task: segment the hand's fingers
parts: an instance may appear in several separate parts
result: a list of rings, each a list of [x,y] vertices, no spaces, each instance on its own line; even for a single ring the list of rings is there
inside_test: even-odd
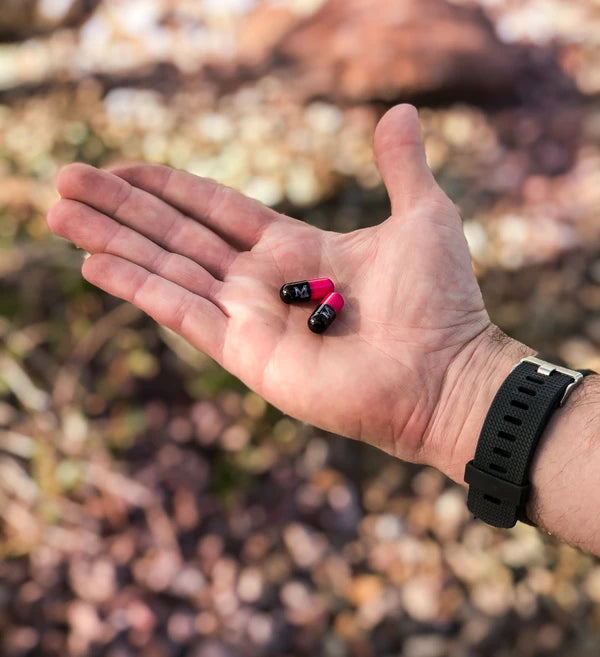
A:
[[[147,270],[175,283],[192,292],[207,298],[217,305],[216,297],[223,283],[214,278],[208,271],[191,259],[165,250],[141,234],[82,203],[63,198],[50,209],[47,220],[52,231],[91,253],[106,253],[118,256],[141,266]]]
[[[392,213],[398,213],[409,206],[429,191],[436,182],[427,164],[417,111],[413,106],[404,104],[393,107],[387,112],[378,123],[374,138],[374,148],[378,166],[384,180],[392,205]]]
[[[131,302],[159,322],[178,333],[217,361],[221,360],[227,321],[225,314],[210,301],[187,290],[180,286],[120,257],[103,253],[90,256],[83,264],[82,274],[89,282],[116,296]]]
[[[242,249],[251,249],[259,240],[265,229],[274,222],[294,221],[247,197],[233,189],[219,184],[212,180],[160,165],[135,165],[112,170],[112,172],[135,186],[158,197],[208,226],[222,236],[228,241]]]
[[[238,253],[234,248],[210,229],[185,215],[165,202],[146,192],[131,185],[120,177],[84,164],[76,163],[66,167],[61,171],[57,180],[57,187],[62,197],[82,202],[128,226],[170,251],[191,258],[202,265],[218,278],[223,279],[229,267],[235,259]]]

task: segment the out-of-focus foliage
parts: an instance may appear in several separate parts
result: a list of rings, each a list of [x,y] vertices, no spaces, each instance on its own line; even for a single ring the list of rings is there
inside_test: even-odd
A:
[[[389,210],[371,152],[372,133],[386,103],[311,97],[309,88],[275,66],[250,74],[239,67],[239,40],[253,2],[104,1],[82,28],[54,30],[46,36],[0,46],[0,555],[0,655],[215,657],[234,655],[418,656],[597,656],[600,644],[600,568],[597,561],[523,524],[503,533],[469,519],[462,490],[431,469],[404,464],[364,446],[327,435],[284,417],[205,357],[131,307],[92,289],[79,275],[82,253],[48,234],[44,214],[55,199],[54,178],[60,166],[78,159],[101,167],[132,159],[164,163],[214,178],[324,228],[346,231],[380,221]],[[541,50],[573,85],[569,94],[556,93],[551,81],[524,83],[519,98],[482,107],[473,99],[432,98],[421,111],[429,163],[465,219],[465,230],[492,318],[511,334],[574,366],[600,368],[600,77],[600,5],[592,0],[565,2],[516,0],[480,3],[502,42],[527,49],[534,63]],[[281,37],[300,20],[313,20],[321,2],[297,0],[268,8],[263,19]]]

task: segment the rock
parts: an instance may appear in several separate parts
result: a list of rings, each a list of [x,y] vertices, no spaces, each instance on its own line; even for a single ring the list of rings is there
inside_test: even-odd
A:
[[[102,623],[98,615],[97,609],[92,605],[79,600],[75,600],[69,604],[67,614],[68,621],[72,631],[78,638],[81,644],[87,644],[100,638],[102,634]]]
[[[360,606],[382,595],[384,590],[385,583],[381,578],[375,575],[364,574],[358,576],[353,579],[347,593],[347,597],[350,602],[356,606]]]
[[[262,63],[267,52],[276,47],[290,30],[294,28],[301,19],[300,15],[288,6],[260,3],[256,9],[248,15],[242,25],[238,35],[237,46],[239,57],[245,66],[256,66]]]
[[[321,534],[313,531],[308,527],[297,523],[292,523],[285,528],[283,532],[284,541],[287,548],[295,563],[301,568],[312,568],[322,561],[327,551],[327,542]]]
[[[403,645],[403,654],[412,657],[443,657],[448,654],[448,641],[443,637],[435,635],[425,635],[423,636],[416,636],[407,638]]]
[[[230,647],[229,647],[222,642],[214,640],[209,640],[193,647],[186,653],[186,657],[233,657],[233,652]]]
[[[292,624],[301,626],[318,624],[322,622],[327,613],[327,605],[324,597],[314,593],[304,583],[294,580],[284,584],[280,591],[280,597],[282,602],[286,608],[286,618]]]
[[[466,522],[469,516],[465,499],[465,493],[462,489],[456,488],[452,488],[445,491],[439,496],[434,505],[435,517],[434,530],[437,536],[446,540],[456,537],[462,524]]]
[[[451,5],[441,0],[406,0],[402,3],[385,0],[328,0],[317,12],[303,19],[290,8],[260,4],[242,25],[240,33],[240,61],[246,68],[280,68],[300,78],[299,89],[310,96],[324,96],[359,101],[376,99],[389,100],[415,97],[474,95],[482,97],[512,95],[522,62],[520,48],[500,43],[490,22],[481,10]]]
[[[255,602],[259,599],[262,594],[264,584],[262,575],[260,569],[253,567],[247,567],[240,574],[237,587],[237,591],[238,595],[242,601],[250,603]]]
[[[22,627],[18,626],[9,629],[3,636],[3,645],[8,654],[18,656],[27,654],[37,645],[39,638],[37,631],[30,627]]]
[[[105,558],[101,558],[91,562],[77,556],[70,564],[69,571],[69,581],[71,586],[77,595],[83,599],[92,602],[99,603],[104,602],[112,598],[116,592],[116,572],[113,562]]]
[[[440,607],[440,596],[441,582],[433,577],[422,575],[424,576],[417,576],[407,582],[403,588],[402,593],[402,603],[405,610],[411,617],[420,622],[432,622],[438,618]]]
[[[67,0],[51,3],[38,0],[0,0],[0,41],[15,41],[39,34],[47,33],[59,28],[79,25],[88,18],[98,4],[100,0]]]

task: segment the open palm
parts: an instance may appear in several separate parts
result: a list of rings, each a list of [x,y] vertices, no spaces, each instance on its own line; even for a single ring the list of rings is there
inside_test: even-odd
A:
[[[447,369],[460,350],[490,324],[472,270],[467,246],[455,208],[437,186],[426,164],[416,112],[409,106],[397,106],[382,119],[375,134],[376,157],[392,202],[392,216],[378,226],[343,234],[323,231],[282,215],[215,182],[161,166],[140,164],[108,173],[83,164],[70,165],[59,175],[58,186],[62,199],[49,212],[50,229],[92,253],[81,269],[86,279],[110,293],[130,301],[204,351],[282,411],[326,429],[374,444],[406,460],[425,460],[427,430],[435,414]],[[283,282],[322,277],[332,278],[347,304],[324,335],[311,334],[305,323],[314,305],[285,305],[277,293]]]

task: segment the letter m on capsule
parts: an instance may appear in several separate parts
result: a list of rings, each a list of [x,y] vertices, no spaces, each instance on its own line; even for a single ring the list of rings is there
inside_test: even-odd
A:
[[[333,282],[327,278],[316,279],[287,283],[282,286],[280,290],[280,298],[286,303],[291,303],[297,301],[301,301],[322,299],[333,291],[334,287]]]

